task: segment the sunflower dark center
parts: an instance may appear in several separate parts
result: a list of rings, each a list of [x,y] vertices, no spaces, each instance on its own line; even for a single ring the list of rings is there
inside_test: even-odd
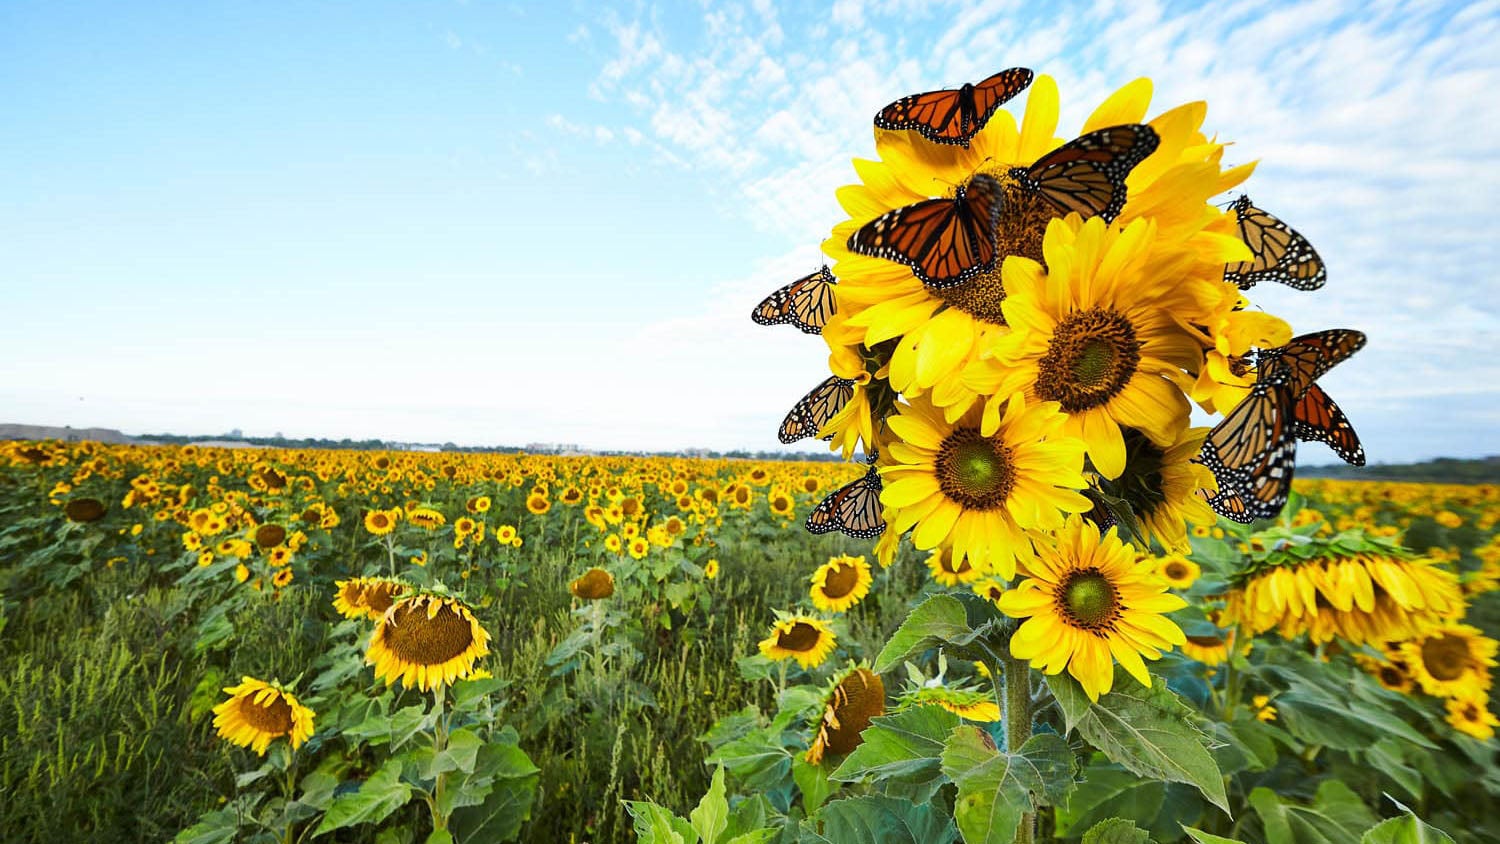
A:
[[[821,639],[821,634],[818,628],[806,622],[799,621],[793,624],[790,629],[778,633],[777,646],[785,650],[799,653],[811,651]]]
[[[1189,571],[1186,565],[1176,560],[1170,562],[1164,567],[1163,571],[1167,578],[1174,581],[1185,580],[1189,575]]]
[[[429,618],[427,604],[412,603],[396,610],[386,627],[385,634],[386,645],[395,656],[409,664],[432,666],[442,664],[462,654],[475,643],[472,624],[450,605],[442,604],[436,614]]]
[[[1464,639],[1449,635],[1430,637],[1421,647],[1423,665],[1434,678],[1440,681],[1450,681],[1459,679],[1470,666],[1470,657],[1468,645]]]
[[[835,599],[844,597],[853,592],[859,582],[859,571],[857,566],[848,564],[831,568],[825,578],[823,589],[825,596]]]
[[[1060,402],[1064,411],[1074,413],[1103,405],[1121,391],[1135,372],[1140,360],[1140,343],[1129,320],[1112,309],[1094,308],[1068,315],[1056,327],[1047,351],[1038,365],[1037,396],[1043,400]]]
[[[1063,582],[1057,590],[1057,606],[1068,623],[1075,627],[1089,631],[1099,631],[1111,629],[1120,615],[1120,606],[1118,592],[1109,580],[1099,569],[1093,567],[1072,572]]]
[[[1379,670],[1379,677],[1382,683],[1388,687],[1394,687],[1402,685],[1406,679],[1403,671],[1395,666],[1391,665],[1384,665]]]
[[[255,702],[256,692],[241,698],[239,704],[239,714],[251,726],[259,732],[280,736],[291,732],[293,726],[292,708],[279,694],[267,705],[261,705]]]
[[[394,599],[406,590],[400,585],[392,583],[376,583],[366,585],[362,591],[363,605],[378,614],[383,614],[394,603]]]
[[[1010,449],[997,439],[983,436],[977,429],[960,428],[953,431],[941,445],[935,463],[936,476],[941,489],[950,499],[971,510],[990,510],[1002,506],[1014,486],[1015,476]]]

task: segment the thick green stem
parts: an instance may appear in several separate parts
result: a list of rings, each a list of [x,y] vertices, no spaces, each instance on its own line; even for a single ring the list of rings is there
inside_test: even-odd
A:
[[[445,688],[440,684],[435,690],[434,708],[437,714],[437,719],[434,732],[434,759],[445,751],[448,735],[448,725],[444,709],[445,697]],[[431,813],[434,831],[447,830],[449,818],[443,808],[446,786],[446,772],[436,774],[431,807]]]
[[[1032,709],[1029,668],[1026,662],[1007,656],[1004,660],[1005,709],[1004,714],[1006,751],[1013,754],[1019,752],[1020,748],[1032,735]],[[1032,811],[1023,815],[1014,839],[1017,844],[1032,844],[1035,838],[1036,815]]]

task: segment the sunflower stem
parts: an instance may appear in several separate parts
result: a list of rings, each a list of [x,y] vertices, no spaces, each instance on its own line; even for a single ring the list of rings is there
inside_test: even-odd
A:
[[[434,759],[440,756],[445,751],[448,734],[448,726],[444,711],[445,695],[445,687],[439,684],[434,691],[434,709],[437,717],[434,727]],[[437,773],[434,785],[433,796],[430,806],[434,832],[447,829],[448,817],[439,810],[443,804],[446,782],[446,772]]]
[[[1005,702],[1004,711],[1006,752],[1013,754],[1018,753],[1022,745],[1032,736],[1032,704],[1030,688],[1030,670],[1027,662],[1007,655],[1004,659],[1004,682]],[[1030,844],[1034,841],[1036,817],[1034,811],[1023,814],[1014,839],[1017,844]]]

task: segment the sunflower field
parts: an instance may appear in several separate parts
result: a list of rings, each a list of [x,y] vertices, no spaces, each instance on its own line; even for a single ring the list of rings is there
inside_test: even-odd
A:
[[[1500,790],[1488,693],[1496,650],[1500,491],[1493,487],[1306,481],[1282,521],[1254,534],[1231,524],[1193,528],[1190,554],[1143,556],[1085,525],[1071,539],[1108,555],[1104,570],[1139,607],[1157,607],[1185,635],[1162,648],[1145,685],[1126,659],[1114,678],[1055,673],[1028,690],[1036,720],[1018,754],[1006,755],[998,630],[1015,631],[1011,618],[1046,619],[1039,587],[1010,590],[967,560],[900,547],[884,567],[847,536],[808,536],[799,523],[827,493],[862,473],[843,464],[151,447],[21,442],[0,447],[0,712],[0,828],[11,841],[956,841],[995,840],[1028,809],[1043,836],[1094,841],[1411,841],[1430,824],[1457,841],[1494,841]],[[1161,631],[1154,612],[1135,623]]]

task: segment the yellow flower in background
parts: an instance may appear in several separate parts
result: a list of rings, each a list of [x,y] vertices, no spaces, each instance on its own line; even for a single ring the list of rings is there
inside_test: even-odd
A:
[[[413,595],[398,599],[382,617],[372,635],[366,654],[366,662],[375,666],[376,679],[426,691],[439,688],[470,675],[476,660],[488,654],[489,636],[468,607],[456,598],[433,595]]]
[[[629,540],[627,551],[631,557],[638,560],[643,559],[647,556],[650,550],[651,544],[646,538],[638,536]]]
[[[601,600],[612,596],[615,591],[615,581],[613,575],[607,570],[596,567],[590,569],[569,584],[569,590],[574,596],[587,601]]]
[[[383,536],[391,533],[394,529],[399,514],[399,510],[371,510],[365,514],[363,521],[366,531],[377,536]]]
[[[704,567],[704,575],[706,579],[711,580],[715,579],[719,576],[720,570],[720,564],[718,559],[714,558],[707,561]]]
[[[863,556],[856,557],[843,555],[832,557],[815,571],[811,578],[810,596],[815,607],[824,612],[843,612],[856,604],[866,596],[873,580],[870,567]]]
[[[943,546],[972,564],[1006,579],[1014,576],[1017,558],[1029,558],[1032,548],[1026,530],[1054,530],[1062,526],[1065,514],[1089,511],[1092,503],[1077,491],[1087,485],[1082,473],[1083,442],[1062,433],[1063,418],[1055,403],[1026,404],[1017,394],[988,434],[981,431],[978,407],[950,425],[939,411],[922,398],[904,406],[887,422],[899,440],[888,447],[891,463],[880,468],[885,483],[881,496],[890,532],[899,535],[912,528],[912,542],[921,551]]]
[[[914,691],[904,696],[904,701],[912,705],[937,705],[964,719],[984,723],[997,722],[1001,716],[999,706],[991,695],[974,690],[945,688],[941,686],[928,686]]]
[[[1163,651],[1186,641],[1182,630],[1163,615],[1186,606],[1184,599],[1168,593],[1150,561],[1138,561],[1134,548],[1121,542],[1113,529],[1102,535],[1094,524],[1074,515],[1054,538],[1039,541],[1036,558],[1028,564],[1029,576],[999,598],[1001,612],[1025,620],[1011,639],[1011,654],[1050,675],[1067,669],[1093,701],[1111,689],[1116,659],[1144,687],[1152,684],[1143,659],[1158,659]]]
[[[1478,628],[1463,624],[1446,624],[1419,638],[1402,642],[1398,653],[1426,694],[1442,697],[1474,696],[1489,690],[1492,680],[1489,669],[1495,666],[1500,643],[1485,636]]]
[[[219,736],[238,746],[251,748],[259,755],[264,756],[272,740],[285,737],[294,751],[313,734],[314,712],[298,702],[295,696],[275,685],[244,675],[240,684],[223,688],[224,692],[230,695],[229,699],[213,707],[214,725]]]
[[[1228,660],[1235,638],[1234,630],[1229,630],[1222,636],[1187,636],[1180,647],[1183,654],[1211,668],[1223,663]],[[1243,651],[1248,652],[1248,647]]]
[[[1500,727],[1500,720],[1488,709],[1488,696],[1483,694],[1467,694],[1449,699],[1446,704],[1447,714],[1447,722],[1456,729],[1481,741],[1488,741],[1494,737],[1496,727]]]
[[[406,514],[407,521],[416,526],[428,531],[433,531],[446,524],[446,517],[434,509],[426,507],[416,507]]]
[[[1463,518],[1450,510],[1440,510],[1433,518],[1436,522],[1443,527],[1451,529],[1460,527],[1463,523]]]
[[[542,515],[550,511],[551,505],[550,501],[545,494],[532,493],[526,498],[526,509],[533,515]]]
[[[1105,492],[1126,502],[1148,538],[1153,539],[1170,552],[1187,555],[1191,549],[1187,534],[1188,526],[1213,526],[1218,517],[1199,492],[1217,492],[1217,482],[1211,470],[1195,460],[1210,429],[1204,428],[1185,429],[1164,449],[1135,428],[1123,427],[1122,431],[1127,455],[1124,471],[1113,481],[1100,480],[1099,485]]]
[[[1384,659],[1358,653],[1353,655],[1355,663],[1367,673],[1374,677],[1383,688],[1403,694],[1413,694],[1416,683],[1404,661],[1399,655],[1387,652]]]
[[[383,577],[360,577],[335,582],[335,595],[333,602],[334,609],[345,617],[353,619],[364,618],[379,621],[398,598],[411,590],[409,585],[399,580]]]
[[[943,585],[951,587],[974,582],[984,576],[984,571],[971,565],[966,557],[960,557],[956,560],[951,547],[940,547],[932,552],[927,561],[928,568],[934,580]]]
[[[1252,702],[1252,707],[1255,711],[1255,717],[1259,720],[1265,722],[1274,721],[1277,716],[1277,708],[1270,703],[1271,698],[1267,695],[1253,695]]]
[[[832,653],[836,645],[834,632],[827,623],[815,617],[799,614],[795,614],[774,622],[771,635],[759,643],[760,653],[769,659],[776,660],[795,659],[800,666],[806,669],[819,665]]]
[[[1155,560],[1156,572],[1172,589],[1185,590],[1191,587],[1197,580],[1201,573],[1200,567],[1190,559],[1179,554],[1175,554]]]

